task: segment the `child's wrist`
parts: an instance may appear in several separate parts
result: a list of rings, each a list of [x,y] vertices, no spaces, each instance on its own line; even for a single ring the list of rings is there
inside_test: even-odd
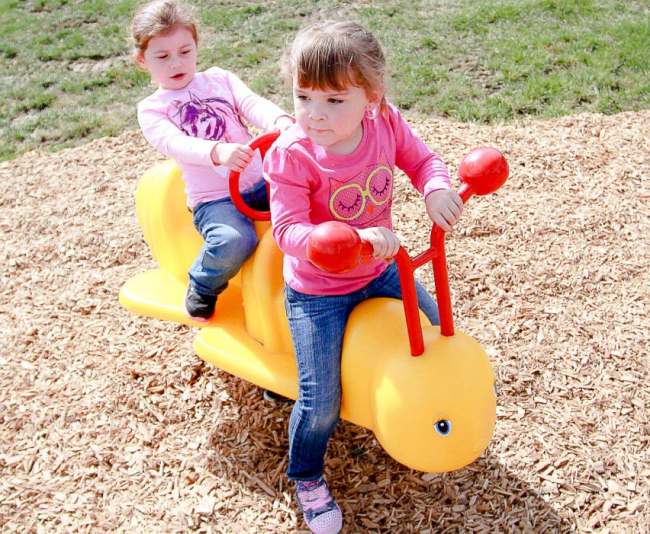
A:
[[[437,187],[428,191],[425,191],[424,197],[426,201],[432,194],[437,193],[441,191],[445,191],[448,190],[442,187]]]
[[[218,148],[221,143],[221,141],[217,141],[213,146],[210,153],[211,160],[214,165],[221,165],[221,162],[218,153]]]

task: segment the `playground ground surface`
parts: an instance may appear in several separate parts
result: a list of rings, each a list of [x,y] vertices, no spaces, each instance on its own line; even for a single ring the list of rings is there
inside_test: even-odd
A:
[[[650,404],[648,348],[650,325],[650,110],[609,116],[590,114],[489,126],[412,116],[411,124],[455,171],[462,155],[477,145],[500,147],[510,162],[511,178],[494,197],[472,199],[447,244],[456,326],[474,336],[489,352],[498,376],[498,416],[494,439],[482,457],[465,469],[441,475],[411,471],[388,458],[369,431],[343,422],[332,440],[325,473],[343,509],[347,533],[549,532],[643,533],[650,522]],[[0,527],[3,532],[139,532],[292,533],[304,528],[283,473],[286,463],[286,428],[290,407],[266,403],[257,387],[206,365],[193,353],[191,328],[130,315],[117,302],[119,288],[129,276],[154,266],[135,218],[133,195],[138,177],[160,157],[148,148],[137,131],[52,154],[32,152],[0,164],[2,278],[0,314]],[[421,202],[401,176],[394,211],[399,233],[413,253],[424,246],[428,233]],[[433,290],[432,278],[423,272],[422,280]]]

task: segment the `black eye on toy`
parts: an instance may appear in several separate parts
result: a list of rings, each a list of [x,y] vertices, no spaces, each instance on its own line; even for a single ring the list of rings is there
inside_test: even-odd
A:
[[[452,426],[450,421],[446,419],[441,419],[434,424],[434,429],[435,427],[436,432],[442,436],[447,436],[451,431]]]

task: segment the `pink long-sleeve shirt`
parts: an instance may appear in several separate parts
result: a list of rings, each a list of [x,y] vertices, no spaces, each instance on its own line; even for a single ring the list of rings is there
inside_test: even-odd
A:
[[[389,104],[387,111],[374,120],[364,118],[362,140],[352,153],[345,155],[329,153],[321,146],[313,144],[297,123],[282,133],[266,155],[264,161],[264,177],[270,184],[273,236],[284,254],[283,272],[286,283],[295,290],[313,295],[332,295],[345,294],[362,288],[383,272],[388,265],[384,260],[374,259],[346,273],[335,274],[322,271],[308,261],[306,252],[309,234],[316,225],[326,221],[339,220],[358,228],[382,226],[392,229],[391,211],[393,192],[393,177],[395,166],[403,170],[410,179],[416,189],[425,196],[434,190],[450,188],[449,174],[443,161],[416,136],[395,107]]]
[[[180,90],[159,89],[137,104],[138,119],[143,135],[153,147],[176,161],[182,170],[188,206],[192,208],[199,203],[229,196],[228,185],[229,170],[224,165],[214,165],[210,154],[217,141],[246,144],[252,137],[242,119],[265,130],[273,130],[275,121],[286,113],[279,107],[250,90],[236,75],[224,69],[213,67],[204,72],[198,72],[187,86]],[[240,189],[244,191],[262,178],[262,160],[257,152],[250,165],[240,175]]]

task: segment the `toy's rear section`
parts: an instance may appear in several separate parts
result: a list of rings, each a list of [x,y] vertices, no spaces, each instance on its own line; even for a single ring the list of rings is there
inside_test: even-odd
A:
[[[296,372],[291,341],[283,301],[282,254],[273,240],[268,222],[255,222],[260,241],[255,251],[219,298],[214,316],[207,323],[194,321],[185,312],[184,297],[188,282],[187,271],[202,245],[203,240],[193,226],[191,214],[187,208],[183,182],[179,168],[169,160],[156,166],[141,178],[136,193],[137,217],[150,250],[159,267],[136,275],[126,282],[120,292],[120,302],[127,309],[137,314],[202,327],[194,342],[195,350],[201,358],[222,369],[251,382],[288,396],[296,397]]]
[[[200,237],[194,229],[191,220],[191,215],[180,199],[184,198],[183,185],[180,170],[173,162],[167,161],[157,165],[146,172],[139,182],[136,193],[136,214],[145,240],[159,267],[136,275],[126,282],[120,292],[120,303],[129,310],[137,314],[185,323],[185,315],[182,308],[184,293],[187,283],[187,269],[193,256],[201,245]]]
[[[158,268],[137,274],[126,282],[120,292],[120,301],[123,306],[136,314],[188,324],[196,323],[185,312],[184,297],[188,282],[188,270],[204,241],[193,226],[191,213],[187,208],[181,171],[173,161],[166,161],[157,165],[144,174],[138,184],[136,195],[137,218],[153,257],[158,264]],[[228,289],[220,296],[215,315],[207,324],[212,324],[221,315],[242,313],[241,278],[239,274],[230,281]],[[257,235],[262,236],[268,228],[268,223],[256,223]]]

